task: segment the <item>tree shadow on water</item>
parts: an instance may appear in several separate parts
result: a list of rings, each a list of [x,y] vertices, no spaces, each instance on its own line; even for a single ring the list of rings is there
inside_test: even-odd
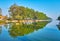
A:
[[[60,31],[60,20],[59,23],[56,25]]]

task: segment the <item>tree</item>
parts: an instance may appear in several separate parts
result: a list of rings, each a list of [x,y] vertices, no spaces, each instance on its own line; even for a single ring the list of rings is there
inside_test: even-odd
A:
[[[59,22],[60,20],[60,15],[58,18]]]
[[[2,9],[0,7],[0,16],[2,16]]]
[[[46,20],[44,19],[49,19],[49,17],[45,16],[47,15],[42,12],[35,11],[35,10],[27,7],[19,6],[15,4],[13,4],[9,9],[9,14],[10,12],[9,16],[10,14],[10,18],[19,20],[24,19],[35,19],[33,20],[37,19]]]
[[[59,20],[59,25],[60,23],[60,15],[57,20]]]
[[[15,4],[11,6],[9,10],[10,14],[10,17],[13,19],[17,19],[18,20],[23,18],[22,15],[23,17],[23,12],[24,8],[23,10],[24,7],[20,6],[18,6]]]

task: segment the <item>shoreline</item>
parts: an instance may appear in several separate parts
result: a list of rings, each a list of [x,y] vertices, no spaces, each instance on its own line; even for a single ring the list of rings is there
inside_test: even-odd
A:
[[[4,20],[7,22],[36,22],[47,21],[52,21],[50,20]]]

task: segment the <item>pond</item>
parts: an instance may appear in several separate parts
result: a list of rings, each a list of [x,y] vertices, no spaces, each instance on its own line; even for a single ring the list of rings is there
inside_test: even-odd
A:
[[[53,20],[55,21],[49,22],[40,22],[26,23],[6,23],[0,24],[0,41],[60,41],[60,24],[57,24],[60,22]]]

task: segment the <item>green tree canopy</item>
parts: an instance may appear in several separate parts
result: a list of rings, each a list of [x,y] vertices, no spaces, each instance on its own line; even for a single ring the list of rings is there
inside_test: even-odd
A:
[[[60,20],[60,16],[59,15],[58,20]]]
[[[47,15],[42,12],[35,11],[35,10],[27,7],[19,6],[15,4],[13,5],[9,8],[9,14],[10,12],[9,16],[10,14],[10,18],[15,19],[39,19],[44,20],[50,18],[46,16]]]

